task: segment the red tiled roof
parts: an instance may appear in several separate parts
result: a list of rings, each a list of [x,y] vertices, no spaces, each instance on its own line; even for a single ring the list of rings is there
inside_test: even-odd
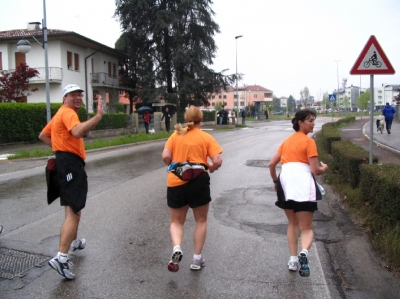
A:
[[[272,94],[272,91],[268,89],[258,85],[246,85],[244,86],[238,86],[238,91],[260,91],[271,92]],[[226,92],[231,92],[236,91],[236,87],[234,86],[228,86],[226,90]],[[225,90],[221,89],[221,93],[225,92],[223,91]]]
[[[108,54],[121,59],[124,59],[128,57],[127,55],[119,50],[112,48],[91,39],[72,31],[68,31],[56,29],[48,29],[47,32],[48,40],[60,40],[86,48],[90,48],[97,49],[101,48],[101,52]],[[32,36],[41,40],[43,33],[41,28],[33,30],[23,29],[19,29],[4,31],[0,31],[0,41],[15,42],[22,38],[29,40],[33,40]]]
[[[14,29],[16,30],[0,31],[0,39],[3,38],[23,37],[28,36],[42,36],[43,34],[42,29],[31,30],[25,29]],[[55,29],[48,29],[47,32],[48,35],[58,34],[73,33],[72,31],[67,31]]]
[[[247,85],[245,88],[246,91],[267,91],[272,92],[272,91],[268,89],[258,85]]]

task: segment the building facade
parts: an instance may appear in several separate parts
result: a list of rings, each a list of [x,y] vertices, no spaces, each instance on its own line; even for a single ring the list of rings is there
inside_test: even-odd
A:
[[[208,97],[210,104],[209,106],[203,106],[203,108],[210,109],[215,109],[216,103],[222,103],[225,109],[233,111],[239,109],[239,111],[244,108],[254,105],[257,112],[261,112],[265,111],[266,106],[272,103],[273,99],[273,91],[258,85],[247,85],[236,88],[232,86],[230,86],[225,90],[220,91],[222,92],[210,94]]]
[[[113,112],[113,103],[119,103],[119,92],[122,87],[118,76],[120,61],[127,58],[126,54],[71,31],[56,30],[48,29],[48,51],[49,91],[51,103],[62,103],[62,88],[68,84],[76,84],[85,90],[84,97],[84,102],[89,113],[94,110],[97,95],[100,94],[106,101],[106,111]],[[46,102],[44,50],[40,44],[35,41],[33,37],[40,41],[44,39],[40,23],[29,23],[27,29],[4,31],[0,32],[0,70],[11,72],[21,63],[25,63],[31,68],[37,69],[40,75],[29,80],[30,88],[37,88],[37,92],[30,92],[26,99],[28,103]],[[31,43],[31,50],[25,54],[18,51],[17,44],[21,39],[25,39]]]

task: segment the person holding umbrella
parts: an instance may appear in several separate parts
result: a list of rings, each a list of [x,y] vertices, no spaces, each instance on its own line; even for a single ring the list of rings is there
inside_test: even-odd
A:
[[[151,115],[149,111],[147,109],[143,114],[143,120],[146,131],[146,134],[149,134],[149,127],[151,119]]]

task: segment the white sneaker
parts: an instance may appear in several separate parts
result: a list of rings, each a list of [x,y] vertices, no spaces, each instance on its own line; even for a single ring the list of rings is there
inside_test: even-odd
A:
[[[86,240],[83,238],[81,239],[77,239],[72,242],[70,246],[70,252],[74,252],[76,251],[83,250],[85,248],[86,244]]]
[[[72,263],[71,263],[68,259],[66,263],[60,263],[57,257],[53,257],[48,263],[49,265],[61,275],[65,277],[67,280],[71,280],[75,278],[75,274],[71,272]]]
[[[175,246],[173,250],[172,256],[170,261],[168,264],[168,270],[171,272],[177,272],[179,269],[179,262],[181,261],[183,254],[180,246]]]
[[[291,271],[297,271],[298,269],[299,263],[298,261],[294,261],[290,260],[288,263],[288,269]]]
[[[191,266],[190,264],[190,269],[193,270],[201,270],[201,268],[205,266],[205,260],[202,256],[200,259],[194,259],[194,257]]]

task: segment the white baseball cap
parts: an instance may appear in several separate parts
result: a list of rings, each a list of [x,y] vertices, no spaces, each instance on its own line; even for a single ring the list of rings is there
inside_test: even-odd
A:
[[[63,97],[65,97],[68,93],[76,91],[84,92],[85,91],[81,89],[78,85],[74,84],[70,84],[66,86],[65,86],[63,90]]]

